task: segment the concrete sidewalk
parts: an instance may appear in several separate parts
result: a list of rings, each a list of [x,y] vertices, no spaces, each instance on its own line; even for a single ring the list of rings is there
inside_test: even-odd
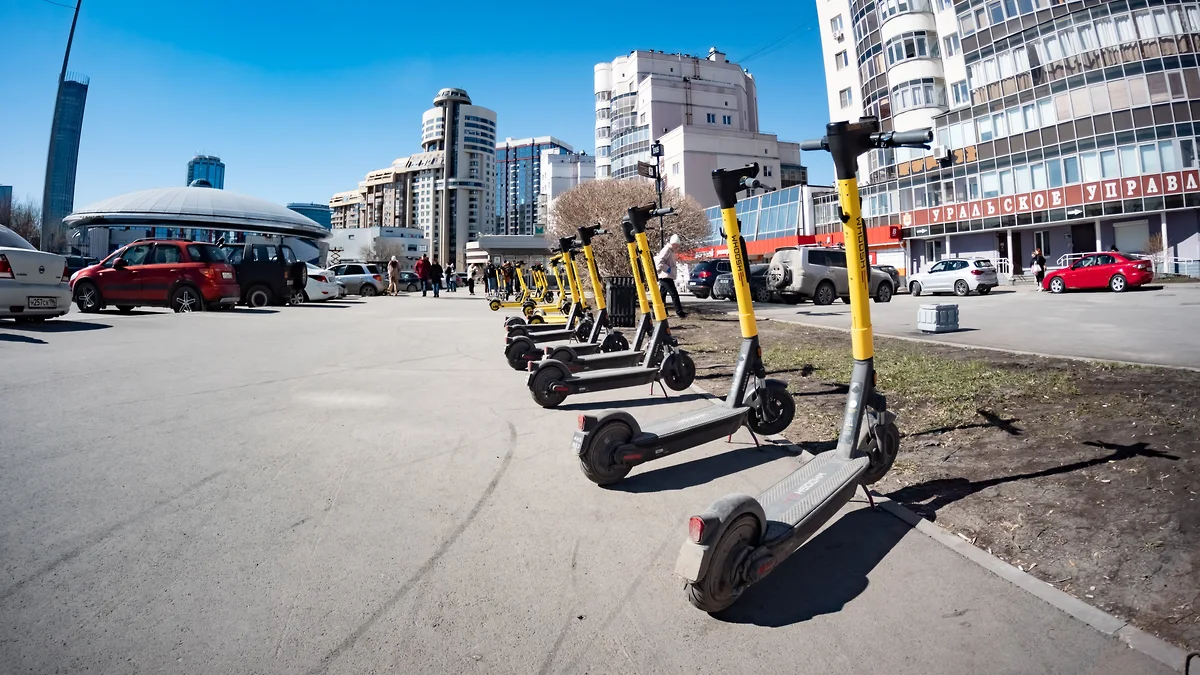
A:
[[[644,387],[568,399],[561,410],[543,411],[529,398],[524,376],[503,364],[501,318],[480,303],[422,301],[418,296],[231,313],[74,316],[57,328],[0,331],[31,340],[0,340],[0,370],[7,378],[0,406],[0,551],[0,660],[6,672],[339,673],[723,673],[760,672],[922,675],[933,673],[1162,675],[1173,670],[1070,617],[888,514],[863,509],[861,499],[725,614],[715,618],[692,609],[672,568],[690,516],[729,492],[757,493],[795,468],[799,459],[780,447],[752,448],[745,433],[640,468],[614,489],[601,489],[584,479],[569,445],[579,411],[625,406],[644,421],[710,402],[695,394],[652,398]],[[21,394],[51,391],[58,414],[46,416],[46,397]]]
[[[995,288],[988,296],[955,297],[951,294],[914,297],[903,293],[887,304],[871,303],[872,322],[877,334],[930,339],[948,343],[1077,358],[1091,358],[1200,369],[1200,284],[1172,283],[1155,289],[1117,294],[1106,292],[1039,293],[1029,286]],[[839,301],[829,306],[768,304],[756,305],[759,316],[809,325],[848,329],[850,325],[850,306]],[[915,328],[919,305],[940,303],[958,304],[961,332],[934,335],[923,333]]]

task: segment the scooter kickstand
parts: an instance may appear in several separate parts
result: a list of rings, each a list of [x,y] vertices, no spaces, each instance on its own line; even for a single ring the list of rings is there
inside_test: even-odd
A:
[[[755,447],[761,449],[761,445],[756,435],[751,428],[747,425],[747,429],[755,443]]]
[[[866,485],[861,485],[869,501],[870,507],[874,511],[878,511],[879,509],[875,502],[871,493],[869,489]]]

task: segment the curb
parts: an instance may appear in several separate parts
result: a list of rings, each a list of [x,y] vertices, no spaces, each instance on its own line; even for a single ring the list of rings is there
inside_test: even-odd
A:
[[[1133,626],[1126,621],[1101,610],[1025,572],[966,541],[945,528],[921,517],[901,504],[872,490],[872,494],[879,508],[977,565],[1104,634],[1118,639],[1129,647],[1178,672],[1184,672],[1188,655],[1187,651]],[[796,448],[805,462],[816,456],[800,448],[781,435],[763,436],[766,440],[781,440]],[[716,404],[723,400],[694,382],[689,389]]]

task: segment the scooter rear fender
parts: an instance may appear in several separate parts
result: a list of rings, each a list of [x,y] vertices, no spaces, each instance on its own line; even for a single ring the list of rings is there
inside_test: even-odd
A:
[[[758,539],[760,543],[765,536],[766,526],[765,511],[754,497],[744,494],[732,494],[715,501],[705,512],[692,517],[701,519],[704,524],[700,541],[694,543],[689,535],[681,548],[675,571],[677,575],[694,582],[704,577],[710,564],[712,548],[719,541],[726,528],[741,514],[752,514],[756,519],[759,528]]]
[[[592,432],[604,424],[613,421],[621,421],[628,425],[632,432],[631,438],[635,438],[641,434],[640,426],[635,418],[627,412],[620,410],[606,410],[596,414],[583,413],[578,416],[578,429],[573,435],[572,449],[577,455],[582,456],[587,452]]]
[[[532,386],[535,377],[544,369],[557,369],[560,373],[560,377],[564,380],[568,379],[572,374],[569,368],[564,364],[558,361],[549,359],[544,359],[537,362],[530,362],[530,368],[527,380],[527,386]]]

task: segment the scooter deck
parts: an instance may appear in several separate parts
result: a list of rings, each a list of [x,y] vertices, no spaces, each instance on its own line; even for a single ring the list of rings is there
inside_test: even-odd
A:
[[[559,328],[554,330],[547,330],[539,332],[533,332],[524,336],[536,344],[554,341],[570,340],[575,338],[576,329]]]
[[[578,356],[566,365],[573,371],[587,371],[625,367],[630,367],[641,363],[645,356],[644,350],[623,350],[612,352],[600,352],[588,355]]]
[[[590,371],[571,375],[563,383],[572,389],[572,393],[583,393],[621,388],[654,382],[659,376],[659,368],[637,365],[629,367]]]
[[[653,448],[652,457],[669,454],[694,447],[730,435],[742,425],[749,409],[741,406],[712,405],[701,409],[687,411],[651,422],[641,427],[641,433],[631,439],[631,443],[638,448]]]
[[[766,541],[789,536],[799,536],[798,546],[849,500],[857,486],[857,480],[868,467],[869,460],[865,455],[847,459],[830,452],[817,456],[757,497],[767,519]],[[793,532],[810,528],[808,532]]]

